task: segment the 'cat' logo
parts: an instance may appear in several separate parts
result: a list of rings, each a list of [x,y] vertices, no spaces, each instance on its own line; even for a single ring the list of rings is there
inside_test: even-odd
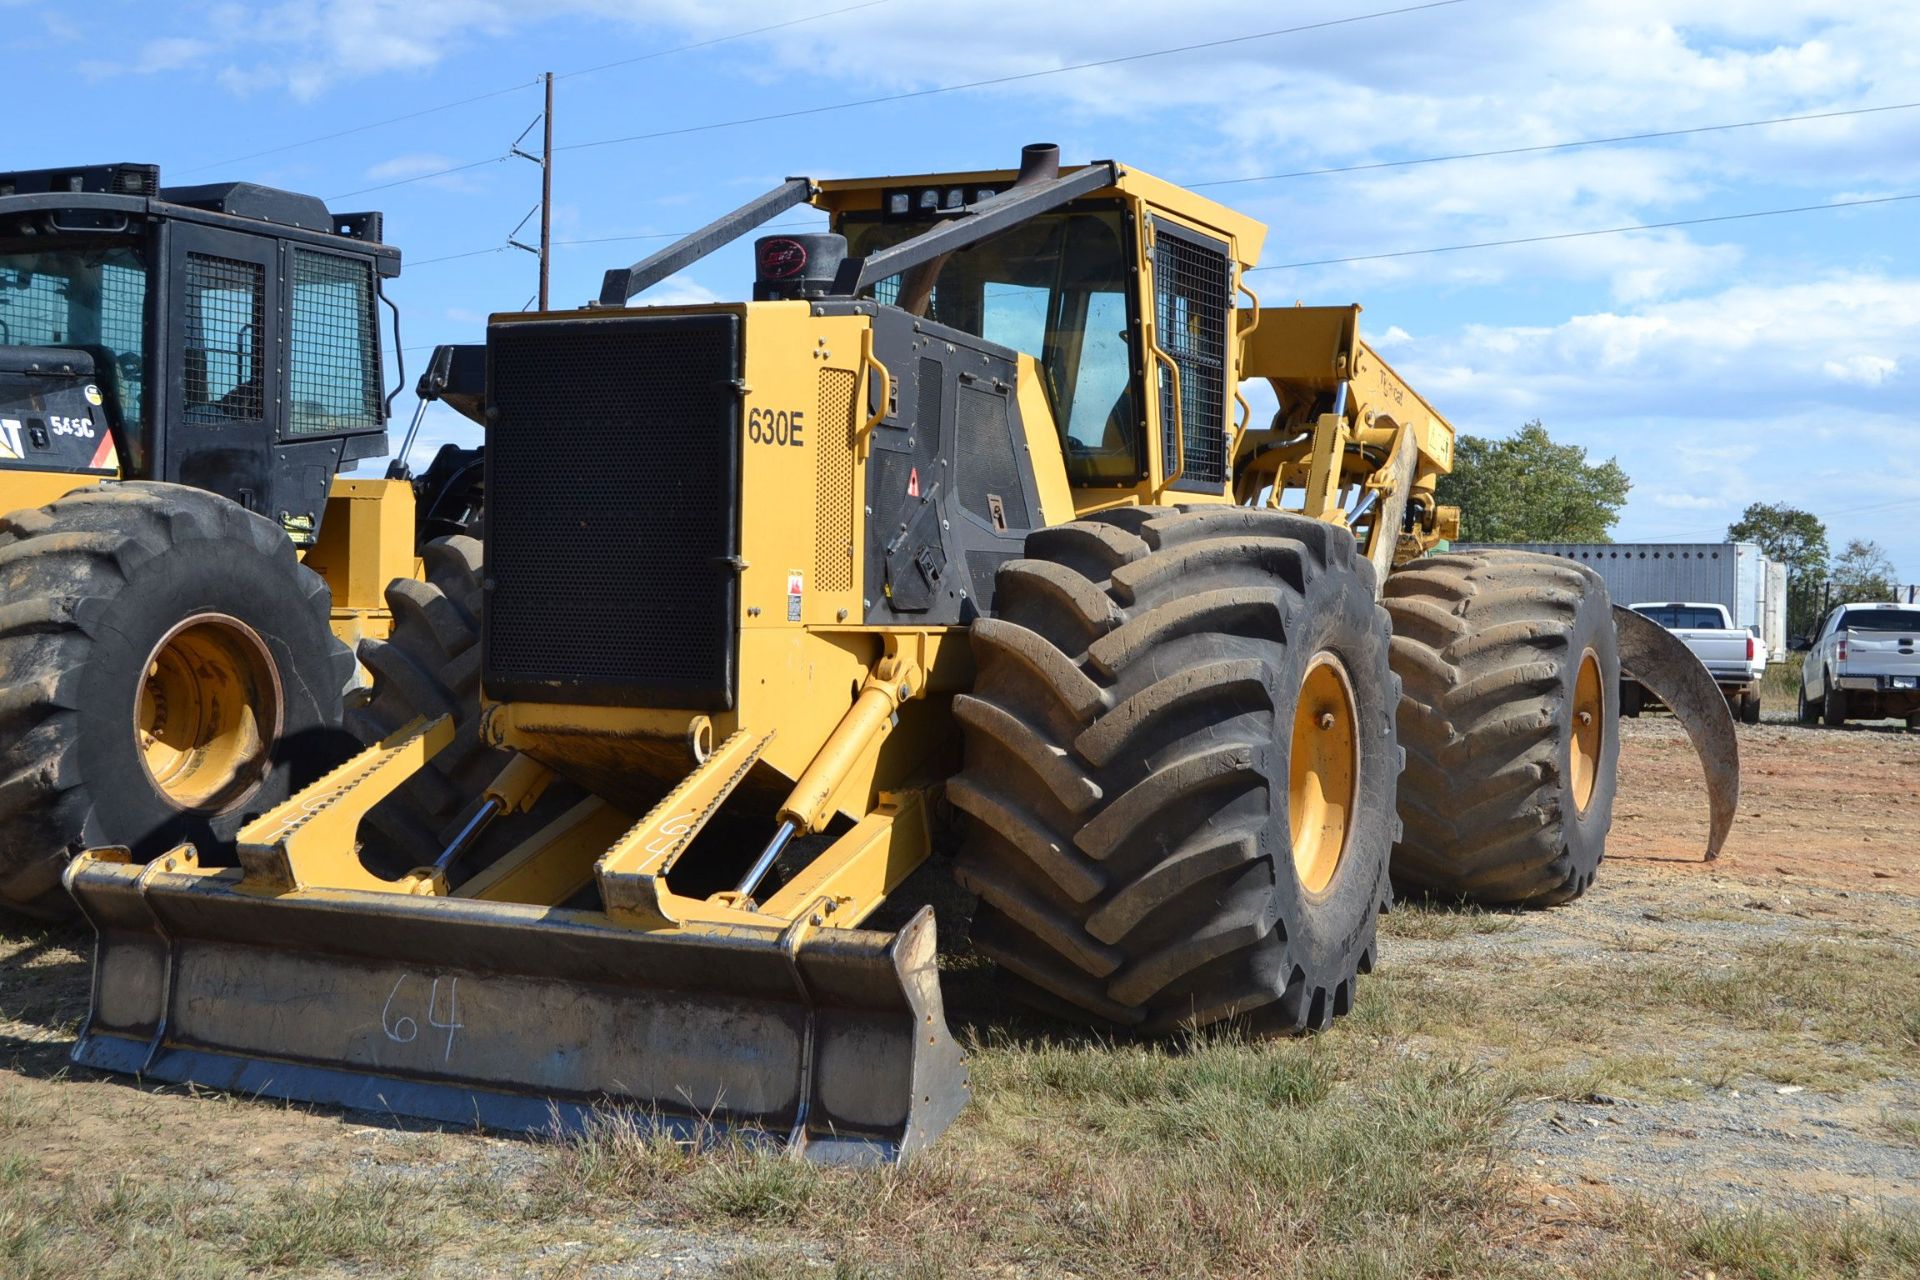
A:
[[[22,423],[15,419],[0,420],[0,460],[24,460],[21,438]]]

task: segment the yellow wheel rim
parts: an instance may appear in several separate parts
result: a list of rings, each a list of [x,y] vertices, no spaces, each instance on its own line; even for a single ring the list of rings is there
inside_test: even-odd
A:
[[[1569,774],[1576,810],[1584,815],[1592,798],[1598,776],[1605,717],[1605,702],[1600,667],[1594,650],[1588,649],[1583,653],[1577,675],[1572,708],[1572,725]]]
[[[1297,697],[1291,741],[1289,800],[1290,832],[1294,864],[1300,882],[1309,894],[1321,894],[1332,883],[1344,854],[1353,819],[1357,791],[1359,734],[1352,690],[1345,669],[1333,655],[1322,652],[1309,665]]]
[[[236,806],[259,785],[271,767],[269,748],[281,731],[282,702],[277,671],[266,646],[257,633],[238,620],[224,614],[208,613],[191,617],[173,628],[150,653],[132,720],[137,750],[151,781],[175,807],[219,812]]]

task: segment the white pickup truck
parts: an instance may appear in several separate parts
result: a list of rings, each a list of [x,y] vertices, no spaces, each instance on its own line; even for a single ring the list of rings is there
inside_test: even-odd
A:
[[[1740,722],[1751,724],[1760,721],[1760,682],[1766,667],[1766,653],[1758,638],[1748,629],[1735,627],[1727,608],[1717,603],[1685,602],[1642,602],[1628,607],[1676,635],[1700,660],[1722,690]],[[1620,706],[1624,715],[1637,715],[1642,706],[1652,703],[1652,696],[1623,671]]]
[[[1793,647],[1806,650],[1800,685],[1799,718],[1804,724],[1819,719],[1835,727],[1850,719],[1866,720],[1905,717],[1909,728],[1920,729],[1920,606],[1885,603],[1847,603],[1832,609],[1812,636],[1804,638]]]

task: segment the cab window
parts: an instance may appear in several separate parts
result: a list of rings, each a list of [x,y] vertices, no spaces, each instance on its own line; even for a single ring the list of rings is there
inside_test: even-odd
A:
[[[121,244],[0,252],[0,345],[83,349],[94,356],[96,380],[113,393],[123,423],[140,423],[143,414],[147,332],[147,272],[139,249]]]
[[[383,422],[371,266],[364,261],[295,247],[293,256],[289,376],[290,383],[288,432],[297,436],[377,429]]]
[[[1132,485],[1144,474],[1143,417],[1136,385],[1126,228],[1120,210],[1075,208],[1039,216],[985,241],[956,251],[943,260],[923,304],[926,317],[1033,356],[1041,365],[1044,387],[1062,439],[1070,483],[1082,485]],[[928,229],[928,224],[846,219],[841,227],[853,256],[870,255]],[[925,282],[883,280],[873,292],[876,299],[893,304]]]
[[[183,407],[188,418],[199,422],[258,421],[264,420],[263,357],[265,267],[259,263],[191,252],[186,255],[185,340],[183,347]]]

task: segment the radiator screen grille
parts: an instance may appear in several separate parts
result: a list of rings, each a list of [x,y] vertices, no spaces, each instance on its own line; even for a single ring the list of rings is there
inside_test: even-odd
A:
[[[1180,420],[1184,437],[1183,486],[1216,487],[1226,479],[1226,335],[1231,286],[1225,249],[1161,222],[1156,224],[1153,266],[1157,342],[1179,368]],[[1161,368],[1159,393],[1165,471],[1170,475],[1181,468],[1182,458],[1177,455],[1173,379]]]
[[[814,586],[820,591],[845,591],[853,586],[853,457],[854,395],[857,375],[850,371],[822,368],[818,380],[817,430],[814,441],[816,497]]]
[[[732,706],[738,605],[736,518],[739,458],[739,317],[725,314],[508,323],[494,327],[489,335],[489,402],[496,415],[487,439],[485,684],[494,696],[697,709]]]

